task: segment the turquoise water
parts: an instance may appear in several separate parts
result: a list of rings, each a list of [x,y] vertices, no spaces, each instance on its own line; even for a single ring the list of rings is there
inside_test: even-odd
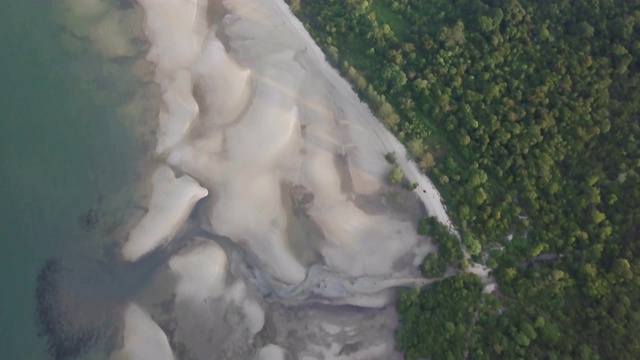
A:
[[[115,100],[108,98],[98,103],[90,82],[96,79],[90,76],[92,71],[100,73],[100,60],[87,53],[70,54],[62,50],[59,39],[62,31],[52,20],[50,2],[36,0],[12,0],[4,2],[0,16],[0,52],[2,56],[0,67],[0,359],[47,359],[44,340],[37,337],[34,292],[37,273],[44,260],[50,257],[89,257],[96,235],[89,236],[78,219],[100,200],[129,187],[135,177],[134,166],[139,156],[139,146],[125,124],[116,117]]]

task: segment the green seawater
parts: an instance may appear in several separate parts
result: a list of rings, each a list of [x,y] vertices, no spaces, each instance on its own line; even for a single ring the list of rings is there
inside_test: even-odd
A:
[[[124,122],[116,116],[117,96],[99,96],[98,92],[113,94],[110,84],[93,84],[100,77],[91,74],[103,72],[103,60],[89,51],[72,53],[62,49],[60,37],[64,31],[53,19],[50,2],[38,0],[9,0],[3,2],[0,12],[0,155],[0,360],[48,359],[45,340],[38,337],[34,294],[38,270],[47,258],[90,258],[98,253],[109,239],[100,239],[104,234],[91,234],[82,226],[82,216],[101,201],[126,192],[136,177],[136,165],[141,155],[140,145]]]

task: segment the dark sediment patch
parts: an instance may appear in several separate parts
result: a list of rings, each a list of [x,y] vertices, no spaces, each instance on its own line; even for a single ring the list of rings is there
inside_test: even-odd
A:
[[[173,254],[181,248],[192,235],[188,234],[175,240],[170,246],[157,250],[134,263],[123,263],[112,255],[109,260],[79,259],[74,257],[49,259],[41,267],[37,277],[35,294],[36,302],[36,319],[38,327],[38,335],[46,339],[48,353],[56,360],[76,359],[91,352],[102,352],[107,355],[122,347],[123,319],[124,308],[151,280],[159,267]]]
[[[322,257],[318,250],[324,238],[319,229],[310,216],[309,213],[313,207],[315,199],[315,194],[305,187],[301,185],[294,185],[284,181],[281,185],[281,201],[287,211],[287,237],[289,240],[289,245],[297,260],[306,267],[322,261]]]
[[[65,283],[65,270],[59,260],[49,259],[41,268],[37,278],[36,293],[36,312],[39,329],[38,335],[47,337],[47,350],[52,357],[57,360],[74,359],[89,352],[94,348],[101,347],[106,351],[111,350],[117,341],[117,329],[122,325],[113,319],[120,319],[119,313],[120,309],[115,300],[82,295],[68,290]]]
[[[350,169],[351,165],[347,154],[336,154],[333,159],[334,166],[337,170],[340,180],[340,184],[341,192],[346,193],[354,193],[354,187]]]

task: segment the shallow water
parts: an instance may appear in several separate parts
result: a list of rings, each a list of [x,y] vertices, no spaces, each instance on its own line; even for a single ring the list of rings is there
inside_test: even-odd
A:
[[[109,231],[88,232],[83,224],[82,217],[99,204],[108,204],[107,208],[122,208],[127,206],[127,191],[136,178],[136,164],[144,147],[132,135],[125,120],[118,118],[115,108],[127,94],[104,97],[104,93],[114,94],[114,83],[96,83],[104,61],[86,51],[71,53],[64,50],[60,39],[63,31],[52,19],[51,2],[35,0],[4,1],[0,15],[0,52],[3,60],[0,66],[0,215],[0,344],[0,359],[47,359],[44,340],[37,337],[34,294],[37,271],[47,258],[56,257],[72,263],[75,259],[99,257],[105,244],[113,239],[104,239]],[[123,219],[113,218],[111,227]]]

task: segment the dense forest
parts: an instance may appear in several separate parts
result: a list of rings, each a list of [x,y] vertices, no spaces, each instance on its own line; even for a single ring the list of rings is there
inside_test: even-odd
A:
[[[447,202],[450,213],[471,260],[491,266],[499,288],[489,296],[463,272],[422,291],[410,290],[399,297],[398,308],[403,324],[397,335],[397,347],[411,359],[498,359],[537,358],[560,359],[640,359],[640,62],[640,0],[287,0],[291,8],[339,70],[391,131],[404,143],[423,170],[434,180]],[[425,276],[439,276],[447,266],[467,266],[455,242],[427,218],[419,230],[439,240],[440,254],[428,256],[422,269]]]

